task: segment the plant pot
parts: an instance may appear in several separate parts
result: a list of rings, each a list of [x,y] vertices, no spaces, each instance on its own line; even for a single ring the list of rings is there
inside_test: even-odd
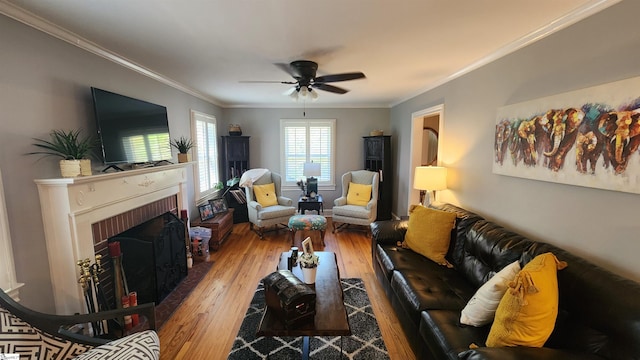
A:
[[[92,174],[92,169],[91,160],[89,159],[80,159],[80,172],[81,176],[91,176]]]
[[[81,173],[80,160],[60,160],[59,164],[62,177],[67,178],[71,178],[79,176]]]
[[[306,268],[302,267],[301,269],[303,274],[303,279],[304,283],[309,284],[314,284],[316,280],[317,267],[310,268]]]
[[[190,162],[190,154],[186,153],[178,153],[178,161],[179,163],[183,163]]]

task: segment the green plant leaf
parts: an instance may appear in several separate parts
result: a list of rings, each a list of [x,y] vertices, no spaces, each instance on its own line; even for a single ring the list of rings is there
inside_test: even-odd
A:
[[[54,156],[69,160],[87,158],[90,156],[93,149],[98,143],[96,138],[92,137],[81,138],[80,134],[82,130],[72,130],[68,131],[62,130],[53,130],[50,134],[50,140],[34,138],[36,142],[32,145],[44,150],[27,153],[29,155],[38,154],[36,155]]]

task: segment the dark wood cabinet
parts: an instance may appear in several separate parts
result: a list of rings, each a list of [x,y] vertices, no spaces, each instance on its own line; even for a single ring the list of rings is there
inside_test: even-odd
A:
[[[371,171],[377,171],[379,174],[379,185],[377,211],[377,220],[387,220],[391,219],[392,196],[392,179],[391,156],[391,135],[383,136],[364,136],[364,161],[365,159],[364,169]]]
[[[250,169],[249,158],[250,154],[249,142],[250,136],[222,136],[221,151],[221,179],[225,184],[227,180],[237,177],[240,178],[244,172]],[[230,192],[227,192],[225,197],[227,200],[229,207],[234,209],[233,216],[233,223],[240,223],[248,221],[248,213],[246,201],[242,202],[238,201]],[[244,190],[236,185],[230,190]]]
[[[250,136],[222,136],[222,149],[221,153],[222,163],[221,165],[222,169],[223,182],[224,182],[235,177],[240,177],[245,171],[249,169],[249,140]]]

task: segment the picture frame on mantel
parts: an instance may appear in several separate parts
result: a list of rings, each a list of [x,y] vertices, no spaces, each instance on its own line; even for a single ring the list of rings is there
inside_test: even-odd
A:
[[[640,76],[627,79],[506,106],[498,108],[494,136],[493,173],[497,174],[558,183],[640,194],[640,154],[638,150],[640,143]]]

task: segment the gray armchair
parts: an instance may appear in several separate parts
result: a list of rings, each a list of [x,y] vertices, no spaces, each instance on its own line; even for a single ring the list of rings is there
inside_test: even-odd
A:
[[[351,224],[355,225],[366,226],[367,232],[370,224],[375,221],[377,214],[378,191],[379,185],[379,173],[365,170],[358,170],[345,173],[342,177],[342,196],[334,200],[334,205],[332,210],[333,230],[334,234],[338,230]],[[364,206],[347,204],[347,197],[349,189],[349,185],[351,182],[360,184],[371,185],[371,197],[368,203]]]
[[[249,186],[245,187],[245,191],[247,199],[248,214],[250,225],[250,229],[258,234],[262,240],[265,232],[264,228],[274,226],[276,227],[272,230],[279,230],[278,225],[286,226],[290,217],[296,214],[297,209],[293,204],[292,199],[285,197],[281,195],[281,175],[267,170],[265,174],[253,182],[253,185],[262,185],[272,183],[274,184],[278,204],[266,207],[261,206],[254,195],[253,186]],[[254,230],[254,224],[258,228]]]

